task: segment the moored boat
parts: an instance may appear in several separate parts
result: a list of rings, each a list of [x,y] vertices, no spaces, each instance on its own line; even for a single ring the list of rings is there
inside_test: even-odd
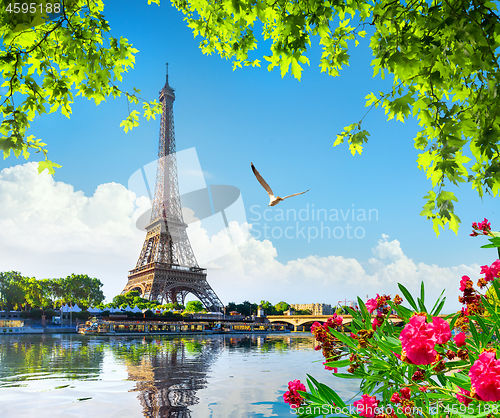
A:
[[[281,332],[286,331],[285,325],[278,324],[246,323],[238,322],[239,323],[228,322],[217,324],[206,322],[170,321],[150,320],[129,320],[125,319],[113,320],[104,320],[95,318],[78,327],[78,333],[86,335],[157,335],[190,334],[235,333],[250,333]]]
[[[44,333],[44,328],[35,328],[25,324],[25,321],[21,319],[0,319],[0,335],[25,334],[29,333],[30,334],[37,334]]]

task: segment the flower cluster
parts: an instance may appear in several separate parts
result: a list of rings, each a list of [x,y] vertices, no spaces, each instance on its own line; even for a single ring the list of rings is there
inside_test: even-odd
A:
[[[410,400],[411,396],[411,389],[408,387],[402,387],[399,392],[394,392],[389,400],[396,405],[401,405],[401,409],[405,412],[410,412],[415,405],[413,401]],[[428,387],[423,386],[419,387],[419,391],[425,391]]]
[[[386,313],[390,312],[390,307],[387,306],[387,301],[391,300],[391,297],[387,295],[380,296],[378,293],[375,298],[369,299],[365,304],[367,309],[369,313],[374,313],[372,312],[376,309],[382,313]],[[402,299],[397,295],[396,294],[396,298],[399,298],[402,302]]]
[[[466,305],[462,310],[462,314],[465,316],[478,313],[482,313],[483,309],[481,303],[481,297],[476,291],[473,287],[473,282],[469,277],[464,275],[461,280],[460,285],[460,290],[464,294],[458,298],[460,303]]]
[[[483,222],[478,223],[474,222],[472,224],[473,232],[469,235],[471,236],[486,235],[490,235],[491,230],[491,226],[487,219],[485,217],[483,221]]]
[[[436,361],[437,353],[435,349],[435,344],[445,344],[451,337],[451,331],[448,322],[438,317],[434,317],[432,323],[427,323],[427,317],[425,313],[419,313],[411,317],[408,323],[402,331],[399,338],[402,344],[402,352],[401,359],[411,364],[420,365],[430,364]]]
[[[384,319],[384,315],[390,313],[391,309],[387,302],[392,299],[390,296],[386,295],[381,296],[377,294],[376,298],[368,299],[365,305],[367,309],[370,314],[376,310],[377,312],[376,316],[372,322],[372,329],[375,331],[383,325]],[[404,300],[397,294],[394,299],[394,303],[398,305]]]
[[[488,401],[500,401],[500,360],[496,360],[496,349],[485,349],[474,363],[469,372],[469,376],[471,379],[471,397],[477,397],[481,400]]]
[[[471,395],[470,391],[466,390],[461,387],[459,387],[457,388],[461,391],[460,392],[455,395],[458,401],[465,404],[466,407],[472,402]]]
[[[305,401],[297,391],[299,390],[305,392],[306,392],[306,388],[298,379],[288,382],[288,390],[283,396],[284,402],[289,404],[292,408],[296,408],[305,402]]]
[[[315,321],[311,327],[311,332],[315,337],[315,338],[320,344],[315,347],[315,350],[322,350],[323,357],[328,361],[335,361],[338,357],[339,354],[335,347],[337,344],[336,340],[330,332],[329,328],[336,328],[341,325],[343,321],[343,317],[339,315],[335,314],[329,318],[325,324],[321,324]],[[325,366],[325,369],[332,370],[329,366]]]
[[[417,382],[425,379],[425,371],[420,369],[417,369],[414,373],[411,378],[411,380]]]
[[[487,282],[493,281],[494,279],[499,277],[500,269],[500,260],[497,259],[497,260],[493,262],[491,266],[488,267],[487,265],[483,266],[481,266],[481,274],[485,274],[485,276],[484,280]]]
[[[351,338],[359,340],[358,341],[358,347],[361,348],[366,348],[368,345],[368,340],[372,338],[374,334],[374,331],[372,330],[360,329],[356,334],[350,333]]]
[[[463,346],[467,343],[465,343],[465,339],[466,337],[464,332],[461,332],[456,335],[453,337],[455,343],[458,348]]]
[[[363,394],[362,399],[357,401],[353,402],[354,407],[355,406],[358,413],[361,417],[371,418],[375,417],[377,409],[379,402],[375,397],[367,395],[368,394]]]
[[[498,304],[484,303],[483,295],[474,289],[473,281],[467,276],[461,276],[459,302],[464,305],[461,311],[444,319],[438,317],[444,302],[440,297],[431,312],[426,310],[423,295],[416,301],[409,296],[407,301],[413,310],[398,306],[403,300],[397,294],[392,301],[390,296],[380,294],[366,302],[366,308],[374,317],[371,328],[366,313],[354,312],[350,336],[352,340],[336,333],[338,339],[333,337],[330,328],[334,329],[342,323],[342,318],[335,315],[324,324],[315,323],[311,329],[319,344],[315,349],[322,350],[326,360],[323,364],[327,370],[337,371],[330,362],[349,355],[348,373],[363,379],[361,384],[362,398],[353,403],[357,411],[349,416],[372,418],[413,418],[417,416],[432,416],[433,400],[447,409],[455,410],[457,400],[467,408],[467,413],[487,417],[497,416],[500,405],[500,361],[497,357],[497,351],[500,347],[497,338],[500,333],[500,324],[498,320]],[[298,395],[297,390],[306,389],[298,380],[289,383],[289,390],[284,396],[286,402],[296,405],[303,403],[313,406],[327,404],[339,399],[328,391],[324,384],[319,384],[313,380],[311,384],[318,388],[311,394]],[[481,266],[482,277],[478,283],[479,289],[486,286],[500,278],[500,260],[496,260],[489,266]],[[492,232],[488,220],[473,224],[473,236],[484,235],[500,238],[500,232]],[[392,309],[407,323],[401,331],[391,325],[383,326]],[[460,332],[451,339],[450,322],[454,324],[455,329],[470,330],[472,336],[468,341],[465,332]],[[379,392],[382,396],[382,401],[372,395],[375,385],[384,385]],[[499,239],[489,239],[493,243],[486,248],[497,247],[500,255]],[[405,296],[410,292],[402,285],[398,285]],[[352,376],[340,373],[336,377],[347,378]],[[402,363],[391,358],[391,351]],[[421,291],[424,295],[424,283]]]

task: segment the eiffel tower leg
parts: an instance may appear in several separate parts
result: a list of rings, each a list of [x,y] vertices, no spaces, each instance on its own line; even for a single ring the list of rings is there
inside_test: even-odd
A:
[[[185,306],[185,298],[188,293],[190,293],[189,291],[183,290],[184,291],[180,291],[177,295],[177,298],[180,304],[184,306]]]

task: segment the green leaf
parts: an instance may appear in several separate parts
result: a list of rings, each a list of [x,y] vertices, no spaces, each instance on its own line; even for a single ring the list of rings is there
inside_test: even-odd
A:
[[[43,160],[45,161],[40,161],[38,164],[38,173],[40,174],[46,169],[48,170],[49,175],[54,175],[55,173],[54,167],[57,168],[63,167],[62,166],[53,162],[49,160]]]
[[[335,373],[335,377],[350,379],[359,379],[359,377],[353,374],[347,373]]]
[[[371,321],[371,315],[369,314],[365,304],[364,303],[361,298],[357,297],[358,305],[359,306],[362,317],[364,320],[364,329],[368,329],[370,327]]]
[[[434,312],[430,314],[433,316],[438,316],[444,306],[446,299],[446,297],[443,298],[443,299],[436,308]]]
[[[346,406],[342,399],[330,388],[324,384],[317,382],[311,375],[307,374],[308,379],[310,379],[318,389],[319,392],[323,400],[330,404],[336,403],[334,404],[342,409]]]
[[[389,302],[390,306],[394,309],[395,309],[398,314],[398,315],[403,321],[407,322],[413,313],[411,310],[401,305],[396,305],[391,302]]]
[[[347,358],[346,360],[332,361],[325,363],[325,366],[334,367],[341,368],[339,367],[344,367],[350,365],[350,362]]]
[[[398,286],[405,298],[413,309],[418,312],[418,308],[413,298],[409,292],[403,284],[398,283]]]
[[[350,337],[331,328],[330,327],[330,331],[333,336],[337,338],[342,342],[349,347],[354,348],[352,349],[357,349],[357,346]]]
[[[500,246],[500,237],[492,237],[494,238],[490,238],[489,240],[491,244],[487,244],[480,247],[482,248],[499,248]]]
[[[430,314],[431,316],[435,316],[439,314],[440,308],[439,310],[437,309],[438,305],[440,302],[440,300],[443,295],[445,291],[445,289],[443,289],[441,293],[437,299],[432,309]]]
[[[473,339],[475,343],[478,348],[480,347],[480,340],[479,335],[474,324],[473,325],[472,321],[469,321],[469,329],[472,335]]]
[[[471,383],[470,378],[460,373],[455,373],[451,376],[448,376],[445,378],[458,386],[463,388],[467,390],[471,390]]]

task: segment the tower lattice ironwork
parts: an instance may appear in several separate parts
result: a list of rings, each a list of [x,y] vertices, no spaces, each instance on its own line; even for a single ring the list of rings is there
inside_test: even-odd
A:
[[[139,290],[144,298],[151,300],[158,300],[164,303],[179,303],[184,304],[185,296],[190,293],[196,296],[209,311],[220,311],[223,307],[222,303],[206,280],[206,269],[199,267],[186,232],[187,225],[183,221],[178,183],[173,115],[173,105],[175,98],[174,90],[169,84],[167,71],[166,82],[159,95],[162,108],[155,193],[151,213],[150,224],[146,227],[147,233],[140,255],[135,268],[129,272],[127,283],[121,294],[134,290]]]

